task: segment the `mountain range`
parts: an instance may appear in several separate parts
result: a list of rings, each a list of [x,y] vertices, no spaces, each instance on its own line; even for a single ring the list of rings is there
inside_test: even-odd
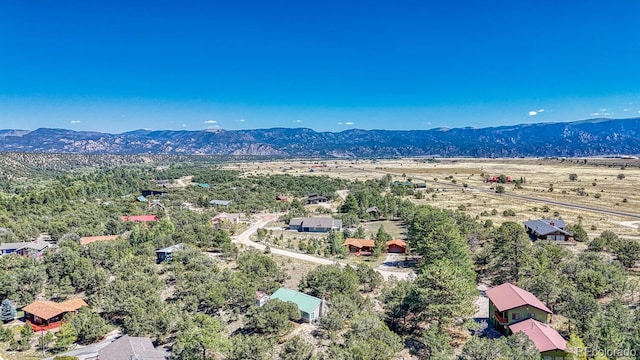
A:
[[[168,154],[191,155],[252,155],[294,157],[321,157],[354,158],[430,156],[454,157],[458,156],[473,157],[591,156],[624,154],[631,155],[640,154],[640,118],[626,119],[593,119],[574,122],[526,124],[483,128],[441,128],[426,130],[365,130],[355,129],[338,132],[319,132],[306,128],[279,128],[244,130],[203,130],[199,131],[149,130],[138,130],[117,134],[62,129],[42,128],[35,130],[0,130],[0,151],[9,152],[66,153],[97,154]]]

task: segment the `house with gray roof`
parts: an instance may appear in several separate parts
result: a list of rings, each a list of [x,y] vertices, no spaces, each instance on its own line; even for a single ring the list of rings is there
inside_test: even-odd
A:
[[[39,258],[43,256],[46,249],[54,245],[50,242],[38,240],[33,240],[35,241],[26,242],[4,243],[0,244],[0,257],[9,254],[14,254],[22,256],[26,256],[34,258]]]
[[[167,262],[171,261],[171,257],[173,252],[185,250],[185,246],[183,243],[179,243],[165,248],[160,249],[156,251],[157,259],[157,263],[159,264],[163,262]]]
[[[573,234],[565,230],[566,223],[562,220],[556,219],[541,219],[537,220],[532,220],[524,222],[524,227],[532,240],[568,241],[573,239]]]
[[[164,351],[156,349],[150,339],[146,337],[132,337],[128,335],[124,335],[115,341],[100,350],[98,354],[98,360],[165,360],[169,359],[169,354]]]
[[[212,205],[228,207],[231,203],[233,201],[229,200],[225,200],[215,199],[208,202]]]
[[[300,232],[321,232],[342,231],[342,220],[328,217],[306,217],[304,218],[292,218],[289,223],[288,229],[292,230],[296,230]]]

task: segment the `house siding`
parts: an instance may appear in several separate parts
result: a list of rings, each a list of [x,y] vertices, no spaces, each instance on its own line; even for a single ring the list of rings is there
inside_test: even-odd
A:
[[[510,334],[509,325],[525,320],[529,318],[533,318],[543,323],[549,323],[551,315],[539,309],[529,306],[523,306],[508,310],[504,312],[507,323],[502,325],[495,316],[497,309],[491,300],[489,303],[489,316],[491,321],[495,328],[504,333]]]
[[[552,351],[542,352],[541,355],[542,360],[563,360],[567,359],[567,353],[561,350],[554,350]]]

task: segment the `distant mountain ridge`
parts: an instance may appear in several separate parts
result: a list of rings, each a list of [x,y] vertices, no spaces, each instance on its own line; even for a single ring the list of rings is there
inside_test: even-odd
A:
[[[163,154],[186,155],[253,155],[295,157],[325,157],[348,158],[368,157],[455,156],[485,157],[560,156],[590,156],[623,154],[634,155],[640,154],[640,118],[626,119],[594,119],[562,123],[542,123],[482,128],[443,128],[427,130],[365,130],[355,129],[338,132],[318,132],[305,128],[279,128],[244,130],[217,130],[185,131],[163,130],[137,130],[118,134],[45,128],[30,131],[24,130],[0,130],[0,151],[15,152],[102,154]]]

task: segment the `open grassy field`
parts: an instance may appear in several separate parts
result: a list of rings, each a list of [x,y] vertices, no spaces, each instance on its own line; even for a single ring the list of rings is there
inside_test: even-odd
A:
[[[416,203],[429,205],[439,208],[462,211],[481,220],[490,219],[496,225],[506,221],[522,222],[530,219],[559,217],[571,223],[581,222],[591,236],[596,236],[604,230],[611,230],[628,238],[640,237],[640,218],[608,214],[554,204],[545,204],[544,200],[558,201],[567,204],[577,204],[640,214],[640,161],[623,159],[465,159],[419,159],[369,160],[332,160],[320,161],[325,167],[311,169],[312,161],[250,162],[227,165],[231,168],[257,174],[267,174],[284,173],[296,175],[321,175],[357,180],[379,178],[387,174],[392,175],[394,180],[412,180],[416,182],[426,182],[430,190],[419,199],[414,196],[408,196]],[[503,174],[524,182],[519,189],[513,184],[504,184],[505,194],[515,194],[532,197],[541,201],[518,199],[494,193],[495,184],[485,182],[485,178]],[[504,210],[513,210],[516,216],[503,216]]]

